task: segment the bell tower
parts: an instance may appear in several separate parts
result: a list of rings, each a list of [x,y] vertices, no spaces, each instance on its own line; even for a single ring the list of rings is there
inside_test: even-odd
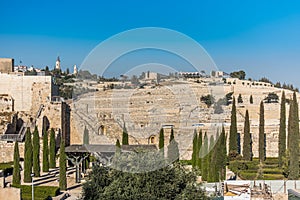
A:
[[[58,55],[56,62],[55,69],[61,70],[59,69],[61,69],[60,64],[60,59]]]

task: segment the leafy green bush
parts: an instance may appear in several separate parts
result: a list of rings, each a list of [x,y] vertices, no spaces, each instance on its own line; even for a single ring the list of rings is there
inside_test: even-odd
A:
[[[284,175],[276,174],[264,174],[263,177],[264,180],[280,180],[284,179]]]
[[[9,162],[7,163],[0,163],[0,170],[3,170],[5,175],[5,176],[10,175],[13,173],[13,162]]]
[[[35,186],[34,189],[34,199],[37,200],[41,200],[52,199],[50,198],[60,194],[60,190],[59,187],[47,186]],[[21,190],[21,196],[22,200],[31,200],[32,198],[32,186],[30,185],[13,185],[13,187],[20,188]]]
[[[238,174],[241,179],[246,180],[254,180],[256,178],[257,174],[256,172],[254,173],[246,171],[240,171]]]
[[[281,169],[277,168],[278,169],[268,168],[264,168],[263,171],[264,174],[281,174],[282,176],[283,171]]]
[[[241,170],[258,170],[258,162],[256,161],[241,161],[243,160],[239,161],[238,160],[236,161],[230,161],[229,166],[229,167],[233,172],[237,172]]]

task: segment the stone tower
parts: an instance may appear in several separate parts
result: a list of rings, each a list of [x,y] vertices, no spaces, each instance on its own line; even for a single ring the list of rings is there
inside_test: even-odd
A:
[[[77,67],[75,64],[74,67],[73,73],[75,76],[78,72]]]
[[[60,59],[58,55],[56,62],[55,69],[61,70],[59,69],[61,69],[60,64]]]

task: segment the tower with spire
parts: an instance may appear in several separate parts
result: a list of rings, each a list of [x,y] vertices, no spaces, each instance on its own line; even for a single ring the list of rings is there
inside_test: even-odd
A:
[[[78,66],[74,65],[74,69],[73,74],[76,75],[77,75],[78,71],[77,72],[77,67]]]
[[[55,69],[61,70],[59,69],[61,69],[60,62],[60,57],[58,55],[56,62]]]

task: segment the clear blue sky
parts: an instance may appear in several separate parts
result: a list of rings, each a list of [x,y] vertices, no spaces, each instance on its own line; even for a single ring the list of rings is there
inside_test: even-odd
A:
[[[64,0],[40,1],[10,1],[0,0],[1,4],[0,21],[0,57],[14,57],[17,64],[21,59],[24,64],[39,67],[49,66],[53,68],[57,56],[60,55],[63,68],[71,67],[75,64],[80,65],[87,54],[100,42],[115,34],[129,29],[141,27],[162,27],[172,29],[184,33],[199,42],[208,52],[216,63],[219,69],[229,72],[242,69],[247,72],[248,77],[260,78],[266,76],[272,80],[290,83],[300,86],[300,40],[300,1],[266,1],[257,0],[247,1],[234,0],[218,1],[179,1],[159,0],[95,1],[68,1]]]

